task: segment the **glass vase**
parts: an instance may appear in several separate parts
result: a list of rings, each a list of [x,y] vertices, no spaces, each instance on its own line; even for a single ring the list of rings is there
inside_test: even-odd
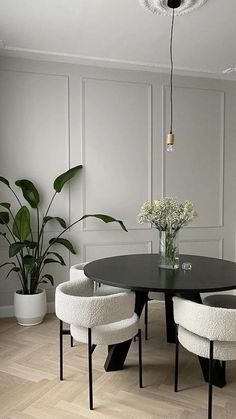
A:
[[[172,231],[167,231],[160,231],[159,248],[159,257],[160,255],[159,266],[160,268],[169,269],[178,269],[179,267],[179,241],[178,232]]]

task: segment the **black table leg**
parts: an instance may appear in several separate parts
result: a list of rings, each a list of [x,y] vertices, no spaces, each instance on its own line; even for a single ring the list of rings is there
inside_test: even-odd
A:
[[[167,342],[170,343],[175,343],[176,337],[176,332],[174,320],[173,311],[173,303],[172,299],[175,294],[169,293],[165,293],[165,306],[166,326],[166,334]]]
[[[107,372],[109,371],[113,371],[122,369],[127,355],[132,341],[133,340],[129,340],[115,345],[110,345],[108,348],[108,354],[104,367]],[[146,292],[140,292],[136,291],[136,296],[135,311],[138,315],[140,318],[144,305],[148,298],[148,293]]]

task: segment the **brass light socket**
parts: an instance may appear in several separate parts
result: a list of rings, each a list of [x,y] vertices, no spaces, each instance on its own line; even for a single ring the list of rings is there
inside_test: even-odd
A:
[[[172,133],[168,133],[166,143],[168,145],[173,145],[174,143],[174,134]]]

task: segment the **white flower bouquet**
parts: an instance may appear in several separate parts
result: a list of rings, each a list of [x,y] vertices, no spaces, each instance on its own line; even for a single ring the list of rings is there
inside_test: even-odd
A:
[[[151,223],[154,227],[160,231],[160,267],[172,269],[178,268],[178,249],[176,243],[176,234],[180,229],[188,224],[197,216],[197,212],[195,211],[192,203],[187,200],[181,203],[175,198],[169,197],[165,197],[151,202],[147,202],[142,205],[138,218],[139,223]]]
[[[165,197],[158,200],[154,200],[153,203],[149,202],[144,203],[141,207],[140,213],[138,216],[139,223],[150,223],[157,229],[161,231],[177,231],[184,226],[185,226],[194,219],[197,215],[196,211],[195,211],[191,202],[187,200],[182,203],[178,202],[176,198],[169,197]]]

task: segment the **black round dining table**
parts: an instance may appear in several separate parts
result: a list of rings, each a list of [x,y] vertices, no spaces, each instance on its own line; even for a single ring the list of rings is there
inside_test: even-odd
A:
[[[135,254],[131,255],[116,256],[97,260],[85,265],[84,271],[87,276],[95,281],[114,286],[141,291],[175,292],[206,292],[230,290],[236,288],[236,263],[220,259],[200,256],[186,255],[181,255],[179,262],[180,268],[175,270],[159,268],[159,254]],[[181,267],[183,262],[190,262],[192,266],[191,270],[183,270]]]
[[[133,255],[127,255],[110,257],[96,260],[85,265],[84,271],[86,276],[97,282],[117,287],[130,289],[136,292],[136,300],[135,311],[140,316],[147,300],[149,291],[165,292],[165,305],[167,336],[167,342],[171,343],[175,341],[175,326],[173,316],[173,306],[172,299],[174,294],[199,303],[203,302],[199,293],[231,290],[236,288],[236,263],[220,259],[193,255],[180,255],[179,265],[179,269],[174,270],[170,269],[164,269],[159,267],[159,254],[135,254]],[[106,371],[114,371],[122,368],[126,358],[131,342],[130,340],[121,344],[113,345],[108,348],[108,355],[105,364]],[[215,360],[213,383],[222,388],[225,384],[225,376],[224,365]],[[199,359],[205,381],[208,381],[208,359],[199,357]],[[182,270],[182,264],[188,261],[191,265],[191,270]]]

